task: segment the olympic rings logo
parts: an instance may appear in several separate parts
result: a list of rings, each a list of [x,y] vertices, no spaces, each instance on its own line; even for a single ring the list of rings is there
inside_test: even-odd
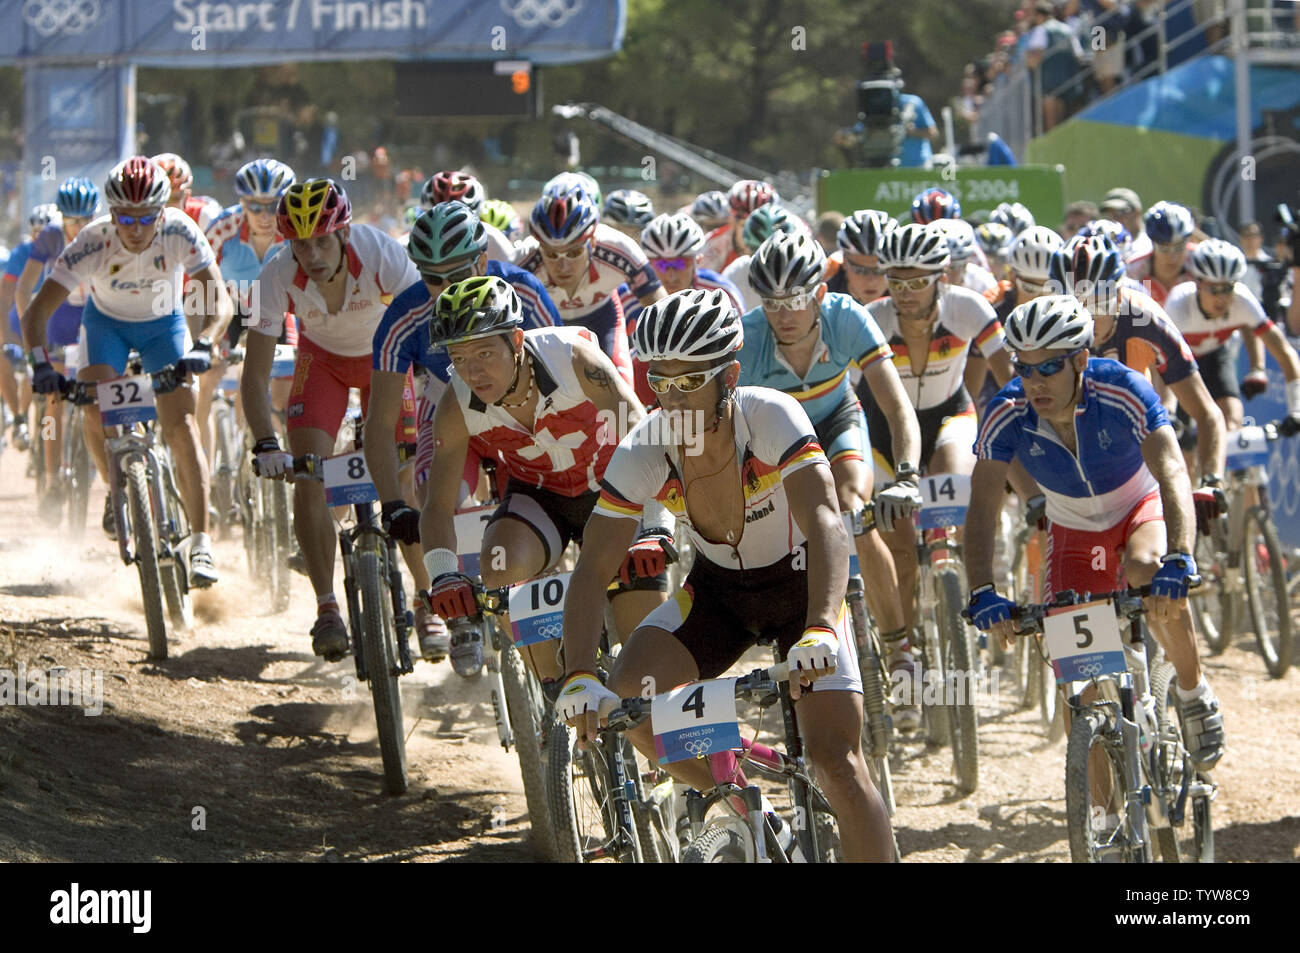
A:
[[[559,639],[562,634],[562,621],[558,621],[551,623],[534,626],[534,632],[543,639],[550,640]]]
[[[1081,676],[1090,677],[1102,674],[1103,665],[1099,662],[1094,663],[1090,663],[1078,666],[1077,671]]]
[[[583,0],[501,0],[502,9],[516,20],[520,26],[526,28],[541,26],[556,28],[562,25],[582,9]]]
[[[25,0],[23,7],[23,19],[43,36],[50,37],[58,33],[82,34],[99,20],[101,11],[98,0]]]
[[[711,739],[707,738],[687,740],[683,746],[687,752],[697,758],[702,757],[708,752],[712,744]]]

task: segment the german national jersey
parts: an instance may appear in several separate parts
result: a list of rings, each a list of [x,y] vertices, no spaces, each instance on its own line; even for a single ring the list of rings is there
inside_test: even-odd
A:
[[[595,344],[594,336],[584,328],[543,328],[525,332],[524,348],[532,359],[532,368],[539,394],[533,429],[529,431],[501,406],[485,404],[464,382],[452,367],[449,384],[462,410],[472,450],[488,460],[499,455],[510,478],[572,498],[596,490],[615,449],[612,442],[602,441],[597,407],[583,390],[574,367],[573,349],[582,338]]]
[[[1042,489],[1046,502],[1046,515],[1051,522],[1070,529],[1096,531],[1110,529],[1126,517],[1141,499],[1159,486],[1143,460],[1141,445],[1149,434],[1170,421],[1151,384],[1142,375],[1109,358],[1090,359],[1083,374],[1082,402],[1076,407],[1074,421],[1078,453],[1069,452],[1051,424],[1041,420],[1025,396],[1023,381],[1015,376],[988,404],[974,449],[977,458],[1009,462],[1017,458]]]
[[[1149,377],[1149,369],[1156,368],[1166,383],[1173,384],[1190,377],[1198,368],[1191,349],[1163,309],[1145,294],[1124,289],[1120,292],[1120,307],[1114,330],[1106,340],[1094,345],[1092,352],[1095,356],[1112,358]]]
[[[664,411],[654,410],[621,441],[605,471],[596,512],[609,517],[639,519],[645,506],[657,500],[687,528],[696,551],[715,564],[726,569],[757,569],[786,559],[807,537],[792,516],[784,482],[791,474],[812,465],[830,466],[814,435],[813,426],[797,401],[786,395],[762,387],[740,387],[734,392],[733,421],[744,503],[744,522],[740,538],[733,543],[710,541],[689,521],[680,447],[664,447],[655,437],[667,430],[656,417]],[[713,506],[713,500],[696,500],[696,509]]]
[[[1194,354],[1201,357],[1222,347],[1237,330],[1262,334],[1274,325],[1265,313],[1258,299],[1240,282],[1235,283],[1232,300],[1227,315],[1221,319],[1212,319],[1205,315],[1197,300],[1196,282],[1188,281],[1175,286],[1170,292],[1165,305],[1166,312],[1181,332]]]
[[[866,308],[846,294],[827,293],[820,306],[819,339],[806,375],[798,375],[781,352],[762,308],[756,308],[743,315],[744,343],[739,355],[741,365],[740,384],[744,386],[763,386],[779,390],[795,398],[816,426],[833,414],[853,392],[848,370],[855,367],[861,371],[892,356],[892,351]]]

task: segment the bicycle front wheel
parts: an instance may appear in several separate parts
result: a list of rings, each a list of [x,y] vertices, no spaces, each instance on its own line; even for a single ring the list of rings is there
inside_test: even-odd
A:
[[[357,580],[362,609],[362,650],[375,713],[386,787],[390,794],[402,794],[407,788],[406,763],[402,712],[395,647],[395,628],[383,559],[379,553],[366,549],[357,553]]]
[[[582,752],[577,749],[576,733],[562,722],[554,721],[547,747],[547,788],[557,849],[563,863],[583,863],[611,857],[623,862],[639,862],[641,858],[640,844],[634,830],[621,839],[610,784],[612,770],[608,751],[603,744],[592,742]]]
[[[125,470],[125,489],[128,499],[128,512],[135,552],[135,560],[138,570],[149,645],[149,658],[167,659],[168,649],[158,554],[157,529],[151,504],[150,483],[145,461],[137,459],[130,461]]]
[[[976,652],[973,631],[960,616],[963,606],[960,580],[956,572],[940,571],[935,577],[937,592],[936,616],[941,631],[940,636],[943,658],[945,704],[949,721],[954,769],[959,789],[968,794],[977,790],[979,777],[978,722],[975,695],[977,688]]]
[[[1088,709],[1074,713],[1066,754],[1066,812],[1072,863],[1096,863],[1103,859],[1117,859],[1127,863],[1146,862],[1151,858],[1144,814],[1140,823],[1142,830],[1134,830],[1127,809],[1123,748],[1112,737],[1107,716],[1102,710]]]
[[[535,677],[529,672],[507,632],[497,632],[501,643],[501,671],[506,703],[522,777],[535,851],[545,860],[557,860],[557,852],[546,789],[546,766],[543,745],[549,727],[551,710]]]
[[[1175,672],[1171,663],[1164,661],[1156,668],[1151,678],[1151,693],[1155,703],[1159,738],[1158,779],[1165,792],[1166,806],[1171,809],[1185,781],[1188,786],[1188,795],[1181,821],[1156,832],[1162,858],[1167,863],[1179,862],[1214,863],[1214,835],[1212,817],[1213,784],[1194,769],[1183,743],[1181,708],[1175,689]]]
[[[1242,557],[1246,597],[1252,624],[1268,672],[1272,678],[1282,678],[1291,664],[1292,650],[1292,625],[1285,559],[1275,526],[1261,507],[1253,507],[1246,513]]]
[[[708,827],[682,852],[681,863],[756,863],[756,849],[752,835],[744,824],[729,825],[716,825]]]
[[[290,492],[289,485],[283,481],[268,481],[271,485],[271,509],[267,517],[269,522],[273,524],[273,542],[270,547],[271,570],[270,575],[272,610],[277,613],[285,612],[289,607],[292,572],[289,565],[289,559],[293,549]]]
[[[1235,596],[1229,590],[1229,574],[1239,571],[1229,567],[1224,521],[1220,519],[1213,522],[1210,535],[1198,534],[1195,556],[1203,584],[1190,593],[1190,601],[1196,626],[1212,655],[1222,654],[1230,644],[1234,627]]]
[[[74,406],[65,436],[70,464],[70,484],[68,488],[68,511],[69,527],[75,540],[81,538],[84,534],[87,520],[91,482],[94,476],[94,468],[83,436],[82,409]]]

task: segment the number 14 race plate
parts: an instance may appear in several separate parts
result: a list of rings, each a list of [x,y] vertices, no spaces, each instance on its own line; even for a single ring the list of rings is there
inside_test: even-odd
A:
[[[735,677],[691,683],[654,697],[651,712],[654,740],[659,765],[698,758],[740,747],[741,741],[735,696]]]
[[[1044,633],[1058,682],[1090,679],[1104,674],[1121,673],[1126,670],[1126,661],[1114,607],[1108,600],[1060,608],[1044,618]]]

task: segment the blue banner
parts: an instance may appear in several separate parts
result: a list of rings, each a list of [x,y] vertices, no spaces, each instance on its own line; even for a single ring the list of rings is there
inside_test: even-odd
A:
[[[479,60],[484,59],[526,59],[537,64],[570,63],[607,56],[621,48],[625,17],[624,0],[252,0],[0,0],[0,58],[24,65],[32,61],[89,62],[112,57],[143,65],[207,68],[317,59],[371,58]]]
[[[1300,437],[1279,439],[1270,444],[1267,463],[1272,514],[1281,542],[1288,551],[1300,546]],[[1255,425],[1264,425],[1287,416],[1285,393],[1285,378],[1271,354],[1266,357],[1268,387],[1264,394],[1244,402],[1244,415]],[[1239,379],[1249,371],[1249,357],[1242,347],[1238,365]],[[1293,347],[1300,342],[1292,338]]]

